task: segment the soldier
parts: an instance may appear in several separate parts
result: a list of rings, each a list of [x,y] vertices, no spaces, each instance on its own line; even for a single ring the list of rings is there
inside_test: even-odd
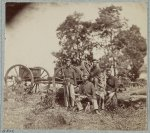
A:
[[[107,105],[111,103],[112,105],[113,104],[113,108],[116,108],[117,106],[117,97],[116,93],[118,84],[118,82],[116,78],[117,77],[112,76],[111,72],[109,69],[106,74],[107,74],[106,85],[106,93],[108,94],[106,94],[108,98],[107,99],[106,103]],[[114,102],[112,103],[111,102],[112,100]]]
[[[68,59],[66,61],[66,66],[63,72],[64,74],[65,82],[64,95],[65,105],[67,108],[70,107],[74,107],[75,98],[75,94],[74,87],[77,83],[76,82],[76,76],[75,71],[71,66],[71,61],[72,60]]]
[[[78,65],[79,67],[80,62],[79,64],[79,60],[76,53],[72,53],[71,57],[71,61],[72,63],[71,62],[72,65],[77,67]]]
[[[98,89],[98,80],[100,76],[101,70],[100,72],[100,68],[97,63],[97,60],[93,60],[93,64],[91,69],[90,72],[90,76],[89,76],[92,81],[93,82],[96,89]]]
[[[97,60],[94,60],[93,63],[93,65],[90,72],[90,77],[92,80],[96,89],[96,93],[98,96],[98,102],[101,109],[104,109],[104,100],[106,93],[105,89],[106,87],[106,73],[104,68],[100,68],[99,64],[98,64]]]
[[[103,90],[106,86],[106,73],[105,69],[101,67],[100,69],[100,67],[96,59],[95,61],[94,59],[93,64],[93,65],[90,71],[90,80],[91,78],[93,82],[96,89],[99,90],[98,88],[103,88]]]
[[[88,80],[88,76],[84,74],[83,77],[83,82],[80,86],[79,88],[79,92],[80,96],[78,96],[82,99],[80,100],[85,100],[85,99],[89,102],[87,103],[91,102],[93,105],[95,113],[99,114],[98,110],[98,106],[96,96],[96,90],[93,84]],[[77,102],[77,106],[79,110],[82,110],[83,108],[81,103],[79,99]]]

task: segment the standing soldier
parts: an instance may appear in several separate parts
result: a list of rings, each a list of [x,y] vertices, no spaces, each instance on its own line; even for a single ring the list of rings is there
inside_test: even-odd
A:
[[[95,87],[98,91],[99,86],[101,88],[105,88],[106,86],[106,73],[104,69],[105,68],[100,68],[99,64],[98,64],[97,60],[94,60],[93,63],[93,65],[90,71],[90,77],[93,81]]]
[[[96,93],[99,97],[98,100],[99,98],[98,102],[101,109],[104,109],[104,100],[106,93],[105,89],[106,87],[106,74],[104,68],[100,68],[99,64],[98,64],[97,60],[93,60],[93,65],[90,71],[90,77],[92,80],[96,89]]]
[[[99,65],[97,64],[97,60],[94,59],[93,62],[92,69],[91,67],[90,74],[90,80],[91,78],[93,82],[96,89],[98,89],[98,82],[100,75],[101,72],[100,69]]]
[[[70,107],[74,107],[75,101],[75,94],[74,87],[77,83],[76,82],[76,78],[75,71],[71,66],[71,61],[72,60],[68,59],[66,61],[66,66],[63,72],[64,74],[65,81],[64,94],[65,105],[67,108]]]

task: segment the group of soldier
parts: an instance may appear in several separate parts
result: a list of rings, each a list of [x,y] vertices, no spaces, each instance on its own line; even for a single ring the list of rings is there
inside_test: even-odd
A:
[[[77,86],[76,75],[75,71],[71,66],[71,61],[72,60],[68,59],[66,61],[66,66],[63,72],[65,78],[64,95],[64,99],[66,108],[71,110],[75,108],[75,105],[79,111],[85,110],[85,108],[90,105],[92,105],[94,113],[100,114],[99,113],[99,109],[104,110],[106,106],[106,104],[110,103],[112,101],[113,97],[116,97],[117,86],[117,79],[112,75],[110,70],[106,70],[106,69],[100,67],[96,59],[92,61],[92,66],[89,73],[85,73],[85,71],[82,76],[82,83],[78,85]],[[114,102],[113,107],[116,108],[117,106],[117,98],[116,98],[116,102]],[[83,106],[83,101],[86,101],[86,107],[84,107]],[[107,96],[107,100],[106,102],[106,98]]]

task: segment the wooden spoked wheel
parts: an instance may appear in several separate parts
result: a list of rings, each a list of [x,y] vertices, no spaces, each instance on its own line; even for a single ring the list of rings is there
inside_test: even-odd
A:
[[[57,86],[62,85],[63,85],[63,83],[65,79],[64,80],[63,70],[65,69],[65,65],[64,67],[61,67],[56,70],[52,79],[52,83],[54,88],[57,88]],[[76,74],[76,78],[77,82],[81,81],[82,79],[82,72],[80,70],[73,66],[70,67],[74,69]]]
[[[15,65],[14,65],[8,69],[5,75],[4,81],[5,79],[5,85],[7,89],[13,89],[11,90],[17,89],[15,88],[22,89],[20,88],[22,85],[26,87],[31,88],[33,87],[34,80],[33,75],[30,69],[23,65],[19,64]]]
[[[35,88],[35,92],[38,91],[36,90],[41,88],[43,90],[44,89],[48,89],[50,86],[49,80],[50,76],[48,71],[42,67],[33,67],[35,68],[30,68],[33,74],[34,78],[34,83],[33,88]]]

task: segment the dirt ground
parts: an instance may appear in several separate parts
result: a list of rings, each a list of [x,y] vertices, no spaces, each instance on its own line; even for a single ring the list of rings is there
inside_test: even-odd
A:
[[[25,97],[22,97],[22,95],[17,95],[13,92],[9,95],[9,99],[6,101],[4,101],[4,116],[3,125],[4,129],[69,129],[90,130],[143,130],[147,129],[147,120],[146,105],[143,106],[139,108],[127,107],[129,108],[118,108],[116,111],[112,112],[105,111],[101,111],[99,115],[90,113],[80,112],[66,111],[65,107],[61,107],[58,105],[56,105],[55,108],[49,108],[45,109],[44,107],[39,104],[40,100],[40,96],[38,93],[36,94],[29,95]]]

